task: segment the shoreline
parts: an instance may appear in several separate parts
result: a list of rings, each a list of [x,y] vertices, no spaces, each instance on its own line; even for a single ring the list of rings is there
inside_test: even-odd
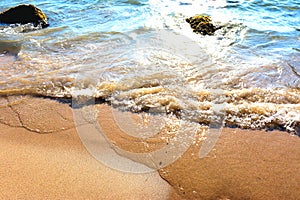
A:
[[[80,199],[117,199],[192,199],[297,199],[300,195],[300,177],[299,173],[300,161],[300,138],[281,131],[259,131],[224,128],[216,145],[207,157],[200,159],[196,156],[202,142],[203,129],[196,134],[196,139],[183,156],[173,163],[155,172],[147,174],[130,174],[117,171],[105,166],[92,157],[84,147],[77,133],[73,120],[72,108],[67,104],[60,103],[54,100],[27,96],[0,97],[0,156],[1,162],[0,169],[1,185],[0,198],[51,199],[73,198]],[[126,148],[136,151],[137,147],[131,139],[120,135],[115,127],[110,126],[109,121],[105,121],[105,115],[98,119],[110,128],[112,140]],[[109,106],[101,103],[100,107],[104,113],[108,113]],[[154,140],[151,144],[157,149],[162,141]]]

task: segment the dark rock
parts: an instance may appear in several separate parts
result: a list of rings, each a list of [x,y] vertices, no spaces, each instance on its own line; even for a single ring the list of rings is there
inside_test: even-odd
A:
[[[23,4],[18,6],[10,8],[7,10],[0,13],[0,22],[2,23],[13,24],[17,24],[17,23],[22,24],[33,23],[35,27],[36,26],[40,25],[44,28],[48,26],[49,26],[47,19],[47,16],[38,8],[33,5],[30,4],[28,5]]]
[[[186,19],[186,22],[188,22],[195,33],[198,33],[204,35],[213,35],[215,31],[219,29],[221,27],[216,27],[213,23],[212,25],[211,19],[209,16],[201,15],[196,15],[192,17]]]

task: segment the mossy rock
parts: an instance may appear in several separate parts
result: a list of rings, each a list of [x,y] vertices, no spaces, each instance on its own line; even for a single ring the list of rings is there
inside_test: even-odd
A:
[[[44,28],[50,25],[48,23],[47,17],[40,9],[35,6],[30,4],[28,5],[23,4],[15,7],[10,8],[0,13],[0,21],[1,23],[12,24],[22,24],[33,23],[35,27],[36,26],[41,25],[43,29]]]
[[[192,17],[186,19],[186,22],[188,22],[195,33],[198,33],[204,35],[213,35],[216,30],[220,28],[218,27],[216,27],[212,22],[210,17],[205,15],[196,15]]]

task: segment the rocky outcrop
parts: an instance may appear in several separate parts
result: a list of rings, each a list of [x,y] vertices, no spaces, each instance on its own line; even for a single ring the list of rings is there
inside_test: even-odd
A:
[[[16,23],[22,24],[33,23],[35,27],[36,26],[40,25],[44,28],[50,25],[48,23],[47,17],[40,9],[35,6],[30,4],[28,5],[23,4],[15,7],[10,8],[0,13],[0,21],[1,23],[12,24],[18,24]]]
[[[213,35],[216,30],[220,29],[220,27],[218,27],[213,24],[212,25],[211,19],[209,16],[201,15],[196,15],[192,17],[186,19],[186,22],[188,22],[195,33],[198,33],[204,35]]]

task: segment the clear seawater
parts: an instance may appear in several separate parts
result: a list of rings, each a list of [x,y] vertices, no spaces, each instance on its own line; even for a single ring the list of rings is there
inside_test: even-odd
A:
[[[89,0],[77,1],[57,0],[15,1],[1,0],[0,11],[19,4],[28,3],[36,5],[48,16],[50,25],[47,29],[36,28],[30,25],[0,25],[0,95],[26,94],[62,98],[69,98],[82,93],[105,99],[113,105],[134,111],[144,111],[155,112],[159,110],[180,113],[190,120],[204,124],[208,124],[213,112],[212,108],[214,104],[224,104],[225,126],[258,129],[279,129],[299,133],[300,119],[300,2],[296,0],[236,0],[232,1],[220,0],[118,0]],[[193,33],[185,19],[196,14],[205,14],[211,16],[213,22],[225,25],[225,28],[218,30],[214,36],[204,36]]]

